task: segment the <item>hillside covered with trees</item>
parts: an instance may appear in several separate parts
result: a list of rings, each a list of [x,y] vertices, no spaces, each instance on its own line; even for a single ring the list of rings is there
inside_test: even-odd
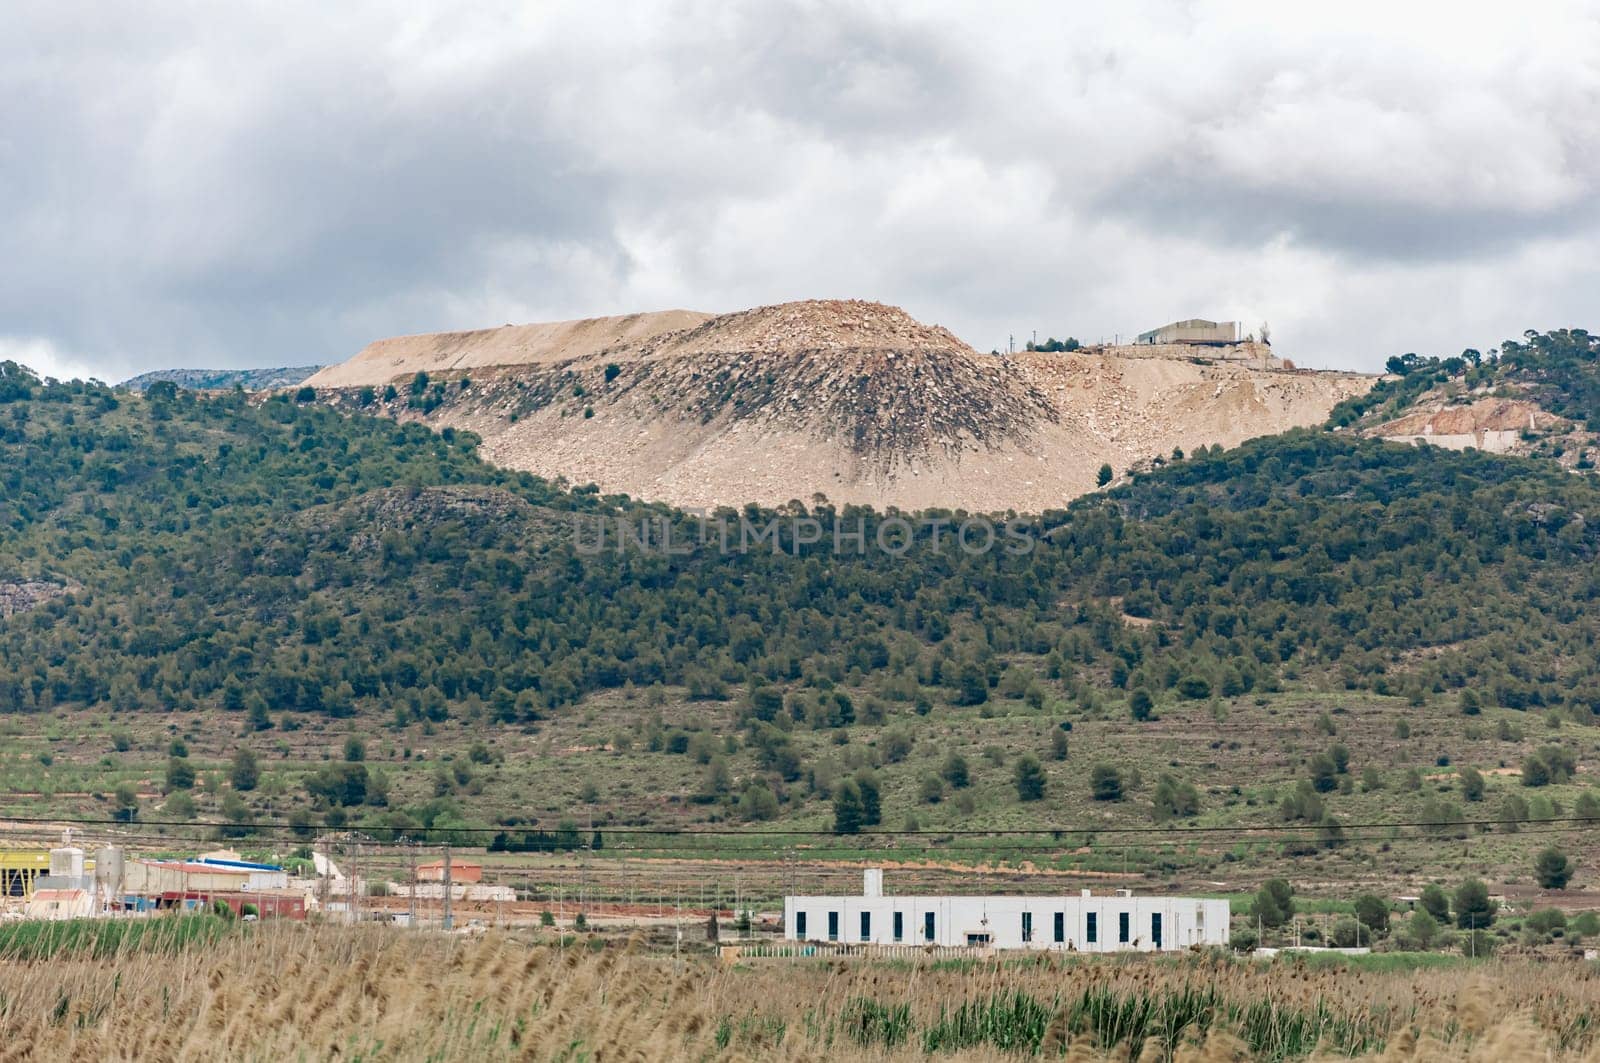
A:
[[[1456,399],[1487,393],[1529,398],[1543,409],[1593,432],[1600,432],[1600,337],[1581,329],[1564,329],[1543,333],[1528,331],[1521,341],[1509,340],[1486,352],[1467,348],[1461,355],[1442,358],[1410,353],[1389,358],[1385,367],[1390,377],[1377,383],[1368,393],[1342,402],[1330,415],[1330,423],[1339,426],[1390,419],[1402,414],[1427,393],[1446,388]]]
[[[1593,482],[1549,463],[1388,445],[1304,430],[1218,453],[1202,450],[1118,489],[1024,522],[1038,549],[973,556],[923,540],[902,555],[834,553],[831,541],[736,553],[586,555],[573,544],[573,514],[673,521],[680,543],[697,534],[691,517],[491,468],[474,457],[474,438],[275,398],[262,403],[155,388],[143,398],[91,384],[41,384],[13,365],[0,374],[0,581],[45,581],[66,591],[0,624],[0,713],[33,713],[76,704],[145,712],[211,708],[248,714],[262,726],[287,713],[527,721],[610,686],[686,685],[694,698],[750,697],[758,716],[793,701],[804,716],[840,685],[869,688],[884,699],[982,700],[1001,684],[1041,684],[1079,701],[1130,689],[1196,699],[1296,684],[1410,694],[1463,690],[1487,704],[1600,709],[1593,610],[1600,496]],[[822,507],[813,516],[865,521],[869,543],[881,515]]]

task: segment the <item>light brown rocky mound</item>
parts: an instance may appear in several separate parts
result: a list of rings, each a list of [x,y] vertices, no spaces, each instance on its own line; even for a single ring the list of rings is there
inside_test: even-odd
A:
[[[979,354],[945,329],[920,323],[898,308],[862,301],[805,301],[722,315],[686,327],[559,358],[546,351],[524,364],[476,368],[470,374],[432,370],[428,392],[377,404],[386,413],[476,432],[490,461],[550,477],[687,506],[809,501],[818,493],[837,503],[991,511],[1049,509],[1093,488],[1102,463],[1119,472],[1179,447],[1224,444],[1322,421],[1335,403],[1369,388],[1370,377],[1286,371],[1206,358],[1121,357],[1094,353]],[[454,340],[440,337],[436,365],[451,360]],[[355,391],[345,391],[333,400],[355,406]]]
[[[780,432],[801,432],[841,444],[885,472],[929,455],[957,451],[976,443],[1027,442],[1037,425],[1055,416],[1047,400],[1023,378],[1015,365],[977,353],[943,328],[923,325],[898,308],[863,301],[811,301],[761,308],[714,318],[695,328],[662,336],[633,351],[611,349],[596,357],[618,358],[615,383],[596,394],[606,402],[648,417],[648,411],[666,409],[704,425],[726,418]]]
[[[645,357],[663,357],[678,354],[769,352],[820,352],[850,350],[911,351],[969,356],[975,354],[970,347],[944,328],[920,323],[901,308],[864,300],[807,300],[761,307],[714,317],[695,327],[660,336],[641,345],[639,353]]]
[[[323,368],[304,382],[318,388],[377,386],[413,377],[419,371],[435,373],[491,366],[544,364],[579,358],[616,345],[642,343],[663,333],[688,328],[706,320],[710,315],[686,309],[469,331],[406,336],[375,341],[346,363]]]

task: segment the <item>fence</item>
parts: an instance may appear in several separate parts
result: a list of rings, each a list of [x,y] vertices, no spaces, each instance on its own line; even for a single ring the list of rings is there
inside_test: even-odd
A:
[[[731,963],[746,959],[861,959],[922,961],[952,959],[993,958],[997,952],[992,948],[926,945],[859,945],[832,943],[790,942],[747,942],[721,946],[718,953],[723,961]]]

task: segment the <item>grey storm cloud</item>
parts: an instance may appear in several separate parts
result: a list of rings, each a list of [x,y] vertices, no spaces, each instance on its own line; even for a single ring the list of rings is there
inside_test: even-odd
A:
[[[1374,368],[1390,353],[1483,347],[1528,328],[1594,325],[1600,207],[1600,15],[1593,3],[1339,5],[1180,2],[1115,5],[794,2],[735,5],[687,0],[646,4],[11,4],[0,46],[0,352],[53,372],[117,377],[156,366],[299,364],[340,360],[379,335],[684,306],[717,311],[795,298],[853,296],[893,301],[987,349],[1033,332],[1106,339],[1183,316],[1270,320],[1277,345],[1303,363]]]

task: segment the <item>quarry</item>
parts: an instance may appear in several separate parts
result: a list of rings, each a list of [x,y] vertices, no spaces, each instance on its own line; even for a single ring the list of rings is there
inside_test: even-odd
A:
[[[485,457],[497,464],[603,490],[688,507],[815,500],[909,509],[939,507],[982,512],[1047,510],[1095,488],[1103,464],[1119,475],[1135,465],[1203,445],[1225,445],[1322,421],[1339,401],[1366,392],[1375,378],[1358,373],[1300,371],[1255,339],[1218,343],[1154,342],[1056,352],[979,353],[946,329],[918,321],[900,308],[862,300],[806,300],[714,316],[683,310],[381,340],[307,380],[325,402],[477,433]]]

